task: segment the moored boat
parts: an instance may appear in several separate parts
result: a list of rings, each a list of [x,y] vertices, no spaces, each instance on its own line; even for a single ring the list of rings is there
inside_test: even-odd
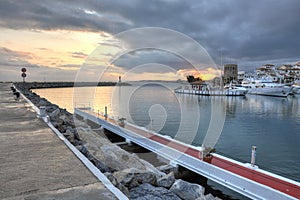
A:
[[[296,80],[292,86],[292,93],[295,94],[300,95],[300,80],[297,81]]]
[[[198,83],[194,82],[196,83],[191,83],[191,85],[182,86],[176,89],[175,90],[176,93],[191,94],[207,96],[244,96],[246,95],[248,91],[246,88],[234,86],[227,87],[223,89],[216,88],[212,88],[206,83]]]
[[[295,87],[293,84],[292,89],[292,93],[295,94],[300,95],[300,86],[299,85],[295,85]]]
[[[249,89],[248,92],[248,94],[257,95],[261,95],[279,97],[287,97],[290,93],[292,90],[292,88],[283,84],[279,83],[275,83],[268,79],[261,79],[251,80],[247,79],[249,80],[243,80],[242,82],[242,86]]]

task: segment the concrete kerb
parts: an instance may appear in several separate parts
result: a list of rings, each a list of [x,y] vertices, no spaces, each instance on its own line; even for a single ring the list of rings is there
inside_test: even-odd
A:
[[[75,147],[60,133],[58,129],[55,128],[52,124],[47,118],[47,116],[43,117],[42,116],[43,121],[48,125],[48,127],[52,129],[52,130],[64,143],[74,154],[89,170],[101,183],[103,183],[106,188],[115,195],[118,199],[127,200],[128,200],[128,197],[124,195],[121,191],[112,184],[104,174],[100,172],[100,170],[91,163],[79,150]],[[24,94],[17,89],[16,90],[21,93],[22,98],[26,100],[29,105],[33,108],[38,115],[40,115],[40,109],[33,104]]]

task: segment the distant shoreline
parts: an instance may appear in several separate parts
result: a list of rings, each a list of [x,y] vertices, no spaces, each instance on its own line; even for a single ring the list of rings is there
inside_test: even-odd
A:
[[[19,88],[30,89],[37,89],[56,88],[77,87],[83,87],[102,86],[130,86],[131,84],[124,82],[125,83],[109,82],[24,82],[26,83],[20,82],[15,82],[14,84],[18,86]]]
[[[38,89],[57,88],[77,87],[93,87],[97,86],[101,87],[110,86],[131,86],[132,84],[140,82],[141,83],[153,82],[162,83],[172,83],[187,84],[187,82],[185,81],[174,81],[154,80],[143,80],[141,81],[121,82],[122,83],[116,82],[53,82],[24,82],[26,83],[20,82],[11,82],[18,86],[20,87],[18,88],[31,89]]]

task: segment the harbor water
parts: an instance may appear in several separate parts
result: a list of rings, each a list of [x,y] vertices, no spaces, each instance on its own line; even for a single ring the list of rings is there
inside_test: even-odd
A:
[[[158,83],[136,82],[131,86],[63,88],[41,89],[33,90],[38,94],[46,98],[50,101],[72,112],[75,106],[80,107],[92,107],[95,112],[103,113],[107,106],[109,116],[124,117],[129,122],[177,139],[183,142],[197,146],[204,144],[210,144],[216,149],[217,153],[242,162],[250,162],[252,145],[257,147],[256,160],[256,165],[260,168],[300,182],[300,96],[289,96],[285,98],[250,95],[243,97],[232,97],[228,96],[214,97],[180,94],[175,94],[174,89],[179,85],[174,83]]]

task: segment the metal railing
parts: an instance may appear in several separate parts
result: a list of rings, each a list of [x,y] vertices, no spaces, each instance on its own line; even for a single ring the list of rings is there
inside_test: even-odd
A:
[[[254,199],[295,199],[293,197],[272,188],[251,180],[238,175],[231,172],[207,163],[201,160],[172,148],[155,141],[151,140],[150,138],[144,137],[134,132],[107,121],[107,120],[97,117],[80,109],[75,109],[75,113],[85,118],[94,122],[102,125],[106,129],[153,152],[164,158],[184,167],[201,175],[224,186],[248,197]],[[244,163],[240,163],[241,167],[245,165]],[[237,160],[233,162],[238,163]]]

